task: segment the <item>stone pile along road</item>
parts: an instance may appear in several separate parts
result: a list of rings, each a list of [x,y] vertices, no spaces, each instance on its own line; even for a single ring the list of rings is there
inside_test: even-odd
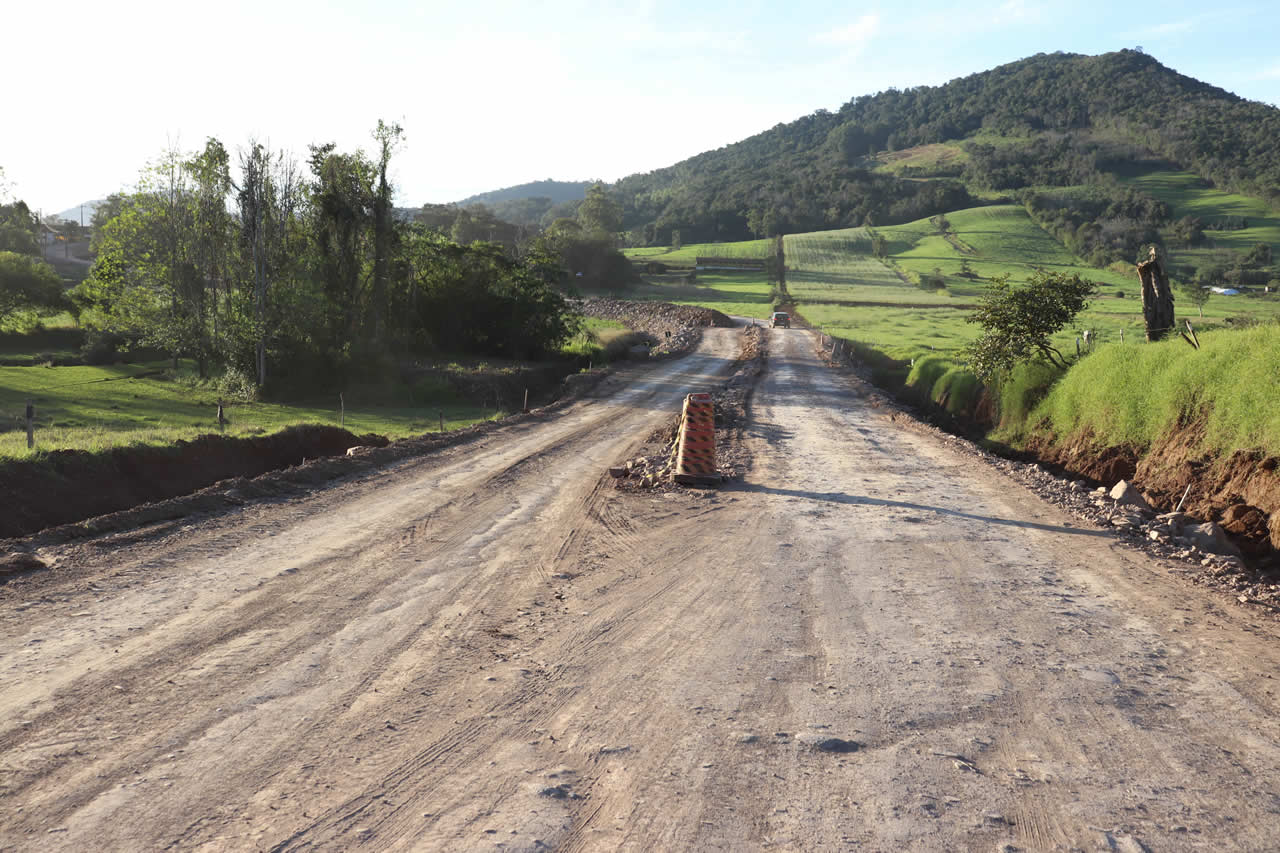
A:
[[[297,497],[60,547],[55,568],[0,585],[0,848],[23,850],[145,849],[258,850],[1269,850],[1280,834],[1280,723],[1277,717],[1280,629],[1270,616],[1189,582],[1186,568],[1125,548],[1112,532],[1072,519],[1004,474],[928,432],[901,426],[867,386],[822,364],[808,330],[769,330],[769,358],[745,430],[754,465],[720,491],[618,491],[607,473],[692,391],[709,390],[733,369],[742,332],[708,328],[696,353],[608,385],[563,410]]]

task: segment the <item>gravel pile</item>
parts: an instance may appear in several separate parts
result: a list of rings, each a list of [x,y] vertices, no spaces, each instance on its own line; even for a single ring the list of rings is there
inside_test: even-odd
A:
[[[664,302],[641,302],[606,299],[596,299],[583,302],[579,308],[584,315],[619,322],[633,330],[652,334],[659,344],[651,350],[653,355],[684,353],[696,346],[700,339],[702,328],[710,326],[732,327],[732,320],[720,312],[701,307],[677,305]]]

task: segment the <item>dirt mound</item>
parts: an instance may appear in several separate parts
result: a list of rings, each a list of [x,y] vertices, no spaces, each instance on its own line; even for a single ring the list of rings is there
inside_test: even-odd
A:
[[[74,450],[53,451],[34,461],[12,461],[0,467],[0,492],[16,496],[0,519],[0,538],[20,537],[47,528],[188,494],[221,480],[255,475],[300,464],[305,460],[345,454],[348,448],[358,445],[386,446],[387,440],[380,436],[358,436],[338,428],[322,426],[296,426],[271,435],[247,438],[232,438],[211,434],[165,447],[121,447],[98,453]]]
[[[638,302],[608,299],[596,299],[584,302],[580,309],[585,315],[619,322],[633,330],[650,333],[659,341],[654,354],[685,352],[696,346],[702,327],[731,327],[735,324],[728,316],[718,311],[696,306],[677,305],[664,302]]]

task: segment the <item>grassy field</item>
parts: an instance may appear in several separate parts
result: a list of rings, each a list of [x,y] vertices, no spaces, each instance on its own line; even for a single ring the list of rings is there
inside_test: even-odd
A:
[[[1124,179],[1128,183],[1169,204],[1176,218],[1189,215],[1198,217],[1208,223],[1230,216],[1244,217],[1250,227],[1234,231],[1204,231],[1212,245],[1193,249],[1173,248],[1170,258],[1176,263],[1191,263],[1198,266],[1216,249],[1227,249],[1246,253],[1258,243],[1270,243],[1275,257],[1280,258],[1280,214],[1258,199],[1225,192],[1208,187],[1198,176],[1186,172],[1158,171]]]
[[[786,255],[788,291],[797,302],[817,301],[878,302],[893,304],[945,304],[951,300],[946,292],[936,293],[927,292],[908,282],[871,254],[871,235],[864,227],[786,236],[783,241]]]
[[[654,247],[622,249],[624,256],[638,260],[653,260],[668,263],[693,266],[697,256],[760,259],[767,257],[771,250],[771,240],[762,239],[746,241],[723,243],[687,244],[678,249],[667,247]]]
[[[785,236],[789,291],[803,317],[828,333],[857,340],[896,358],[909,359],[930,353],[953,353],[975,337],[979,329],[963,320],[996,276],[1006,275],[1014,283],[1023,282],[1037,268],[1079,276],[1098,283],[1098,293],[1075,325],[1056,336],[1055,345],[1073,355],[1078,333],[1090,328],[1103,343],[1140,340],[1144,332],[1137,272],[1095,268],[1082,262],[1032,220],[1020,205],[995,205],[947,213],[949,229],[945,236],[930,219],[874,229],[888,239],[889,259],[901,276],[871,255],[871,233],[863,227]],[[654,284],[644,286],[639,297],[705,305],[736,314],[767,318],[769,285],[755,274],[701,274],[696,285]],[[1265,320],[1280,317],[1280,300],[1263,296],[1212,296],[1201,312],[1186,302],[1176,303],[1177,315],[1207,329],[1222,326],[1229,317],[1250,317]],[[1227,205],[1220,210],[1249,217],[1252,226],[1244,231],[1212,233],[1239,235],[1250,246],[1268,235],[1274,223],[1256,201],[1188,186],[1185,177],[1164,173],[1147,177],[1203,206],[1210,195]],[[701,253],[748,257],[768,250],[767,240],[686,247],[680,251],[689,257]],[[931,274],[940,269],[946,288],[930,292],[904,280]],[[661,258],[664,249],[627,250]],[[961,276],[962,264],[967,264],[973,277]]]
[[[969,156],[959,142],[928,144],[893,152],[882,152],[874,158],[877,170],[897,175],[932,174],[961,166],[969,160]]]
[[[216,409],[219,391],[184,374],[191,366],[183,364],[178,378],[168,378],[168,361],[129,365],[42,367],[0,367],[0,458],[27,456],[24,413],[27,399],[35,405],[36,451],[72,448],[94,450],[129,444],[167,444],[217,430]],[[478,406],[462,400],[439,383],[426,380],[413,387],[405,385],[355,386],[345,389],[345,427],[356,434],[372,432],[399,438],[438,430],[441,411],[449,430],[501,415],[493,406]],[[339,402],[336,391],[331,399],[302,399],[285,402],[226,402],[227,435],[254,435],[272,432],[297,423],[339,425]]]

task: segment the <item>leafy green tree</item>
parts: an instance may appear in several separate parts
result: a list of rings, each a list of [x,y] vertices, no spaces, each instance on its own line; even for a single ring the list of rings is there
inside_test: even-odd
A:
[[[982,333],[963,350],[975,373],[986,381],[1020,363],[1039,359],[1061,368],[1067,367],[1066,357],[1051,343],[1051,337],[1071,323],[1078,313],[1086,308],[1096,285],[1078,276],[1035,270],[1024,287],[1015,287],[1010,284],[1007,275],[993,277],[977,311],[966,318],[966,322],[982,325]]]
[[[376,345],[382,347],[386,345],[385,330],[392,229],[392,189],[388,179],[388,169],[391,156],[402,141],[403,129],[398,123],[386,124],[380,118],[373,136],[378,143],[377,186],[373,199],[374,259],[372,304],[373,322],[373,338]]]
[[[252,304],[252,324],[241,323],[246,342],[252,349],[252,371],[260,387],[268,382],[268,349],[273,340],[305,338],[309,329],[320,323],[319,300],[305,282],[298,280],[297,273],[307,262],[303,222],[303,184],[297,163],[285,152],[272,152],[255,142],[239,155],[241,182],[236,188],[240,251],[238,280],[242,282],[243,292],[236,305]],[[235,347],[236,360],[247,366]]]
[[[211,304],[208,271],[201,268],[197,237],[197,204],[189,164],[179,152],[170,149],[142,175],[136,192],[120,200],[118,214],[103,225],[95,238],[97,256],[87,279],[72,293],[89,328],[124,333],[170,352],[175,362],[182,353],[195,357],[203,372],[215,354],[209,322]]]
[[[0,251],[15,252],[30,255],[39,255],[39,220],[23,201],[19,200],[8,204],[0,204]]]
[[[406,284],[402,309],[395,315],[415,337],[418,348],[437,351],[482,353],[520,358],[538,357],[555,349],[577,332],[577,321],[562,292],[566,273],[560,257],[543,245],[534,245],[523,258],[512,258],[497,244],[478,242],[464,247],[424,228],[416,228],[405,236]]]
[[[586,231],[594,233],[615,234],[622,229],[622,207],[610,195],[602,183],[596,183],[587,189],[585,198],[579,207],[577,213],[578,221]]]
[[[1261,267],[1270,265],[1272,262],[1272,246],[1268,243],[1258,243],[1245,255],[1242,265],[1248,267]]]
[[[888,254],[888,240],[882,234],[874,234],[872,237],[872,252],[875,257],[881,259],[887,258]]]
[[[314,179],[311,189],[312,209],[311,235],[316,253],[317,270],[325,299],[324,323],[320,335],[321,347],[330,359],[341,359],[351,346],[361,342],[361,332],[367,312],[366,273],[372,249],[370,237],[376,168],[363,153],[342,153],[332,143],[311,147],[310,166]]]
[[[24,254],[8,251],[0,251],[0,322],[20,311],[51,311],[60,310],[66,306],[60,277],[48,263]]]

